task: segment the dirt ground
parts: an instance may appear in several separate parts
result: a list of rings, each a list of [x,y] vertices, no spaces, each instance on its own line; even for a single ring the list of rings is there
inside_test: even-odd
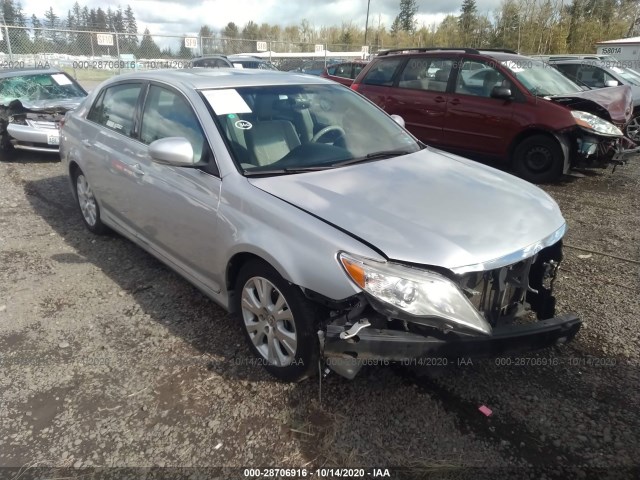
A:
[[[573,344],[525,355],[525,365],[505,365],[493,360],[453,366],[426,376],[400,367],[369,367],[351,382],[336,375],[294,385],[276,382],[252,361],[237,322],[190,285],[135,245],[117,235],[93,236],[83,226],[60,164],[52,157],[21,154],[12,163],[0,163],[0,466],[32,469],[39,467],[227,467],[225,477],[243,478],[244,467],[388,467],[392,478],[499,478],[504,471],[512,478],[638,478],[640,451],[640,323],[640,164],[637,160],[614,171],[600,170],[544,188],[558,201],[569,224],[564,260],[557,283],[558,312],[576,311],[586,322]],[[482,404],[494,411],[489,418],[478,411]]]

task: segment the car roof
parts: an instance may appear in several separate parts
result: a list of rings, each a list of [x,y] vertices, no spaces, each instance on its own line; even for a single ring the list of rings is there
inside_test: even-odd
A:
[[[0,78],[14,77],[24,75],[43,74],[47,74],[66,73],[56,68],[14,68],[12,69],[4,69],[0,70]]]
[[[107,81],[109,84],[123,81],[142,80],[166,82],[172,85],[180,85],[186,89],[231,88],[247,86],[263,86],[274,85],[323,84],[334,85],[334,82],[317,77],[291,72],[285,72],[268,70],[248,69],[222,68],[209,69],[205,68],[196,68],[194,69],[172,69],[156,70],[118,75]]]
[[[462,48],[444,48],[440,49],[436,48],[430,49],[414,49],[408,48],[405,50],[394,50],[390,51],[390,54],[386,54],[375,57],[376,59],[391,58],[399,56],[435,56],[445,54],[459,54],[476,55],[490,57],[501,62],[510,60],[518,62],[522,62],[524,58],[529,60],[532,58],[509,51],[480,50],[472,49]]]
[[[548,63],[555,64],[565,64],[582,65],[586,64],[592,66],[598,66],[605,69],[611,67],[611,62],[601,60],[597,59],[563,59],[559,60],[555,59],[550,59]]]

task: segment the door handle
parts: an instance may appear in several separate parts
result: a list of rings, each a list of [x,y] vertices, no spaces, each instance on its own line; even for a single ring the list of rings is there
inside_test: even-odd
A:
[[[87,148],[91,148],[93,145],[91,141],[87,139],[83,139],[81,142],[83,146]]]
[[[449,102],[452,105],[458,105],[460,102],[461,101],[457,98],[453,99]]]
[[[131,170],[133,171],[135,175],[140,176],[146,175],[140,164],[136,163],[136,164],[130,166]]]
[[[434,101],[437,103],[441,103],[446,102],[446,100],[445,98],[441,96],[438,96],[434,98]]]

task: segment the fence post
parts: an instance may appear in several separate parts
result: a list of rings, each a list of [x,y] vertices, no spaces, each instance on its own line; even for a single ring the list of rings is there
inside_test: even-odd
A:
[[[4,31],[6,40],[6,43],[8,50],[10,61],[13,64],[13,60],[11,44],[8,28],[5,21],[3,13],[2,18],[2,19],[4,27]]]
[[[121,74],[121,65],[120,58],[121,60],[119,46],[119,41],[118,32],[114,30],[116,42],[117,57],[118,73]]]
[[[327,50],[328,44],[325,43],[324,46],[324,68],[328,67],[327,66]]]
[[[269,55],[269,59],[270,65],[272,62],[272,42],[270,39],[268,42]]]

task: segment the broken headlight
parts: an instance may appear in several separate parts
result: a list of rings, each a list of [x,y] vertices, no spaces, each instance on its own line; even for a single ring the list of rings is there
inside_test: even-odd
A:
[[[577,124],[578,125],[589,132],[604,136],[620,137],[623,136],[623,132],[617,127],[611,123],[597,116],[587,112],[581,111],[571,111],[572,114]]]
[[[385,313],[396,314],[399,318],[445,330],[460,330],[470,333],[491,334],[491,327],[482,315],[472,304],[457,285],[447,278],[437,273],[422,269],[414,268],[388,262],[380,262],[366,258],[341,252],[338,257],[345,271],[354,283],[384,307]]]

